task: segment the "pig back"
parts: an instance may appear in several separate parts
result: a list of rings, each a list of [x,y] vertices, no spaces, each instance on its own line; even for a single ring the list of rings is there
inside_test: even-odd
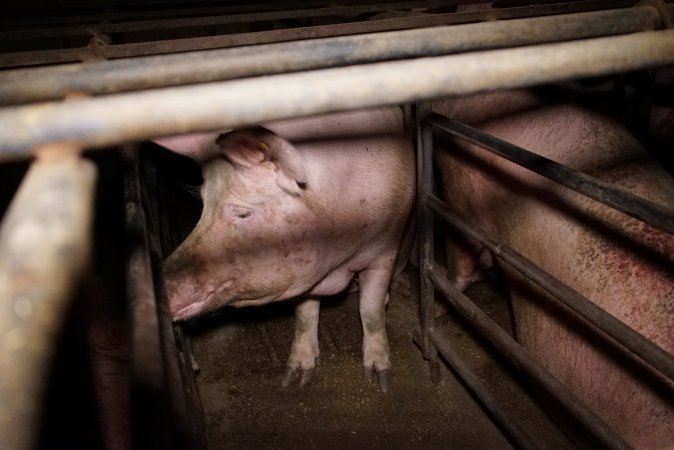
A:
[[[401,230],[389,234],[393,239],[398,240],[407,221],[415,192],[414,174],[415,170],[413,150],[410,137],[403,132],[402,111],[398,108],[391,107],[330,114],[271,122],[264,126],[291,142],[302,153],[307,174],[307,201],[310,207],[324,212],[344,229],[352,229],[355,221],[361,224],[358,229],[388,227]]]

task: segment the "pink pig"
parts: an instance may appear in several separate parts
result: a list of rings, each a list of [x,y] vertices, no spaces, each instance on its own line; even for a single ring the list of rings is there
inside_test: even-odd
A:
[[[463,141],[445,138],[437,154],[446,197],[453,208],[502,242],[516,249],[544,269],[669,352],[674,351],[674,237],[554,183]],[[620,124],[567,98],[551,96],[549,91],[517,90],[474,95],[435,103],[433,108],[439,112],[669,208],[674,208],[674,181]],[[540,290],[533,287],[517,273],[504,267],[512,298],[517,338],[536,358],[632,445],[639,449],[656,449],[674,445],[674,385],[661,375],[645,370],[636,373],[629,370],[631,363],[628,357],[621,357],[599,340],[592,340],[562,311],[552,307]],[[468,285],[476,269],[482,248],[454,237],[448,252],[448,276],[461,291]]]
[[[197,134],[157,139],[158,143],[174,151],[191,156],[202,164],[204,183],[201,190],[204,206],[200,220],[189,236],[166,260],[164,269],[171,313],[176,320],[186,319],[225,305],[240,306],[258,305],[292,298],[296,300],[296,327],[284,383],[285,387],[298,378],[303,386],[309,379],[319,357],[318,330],[320,297],[340,293],[357,277],[360,290],[360,312],[363,328],[363,357],[366,374],[376,376],[383,391],[389,388],[391,366],[384,318],[388,287],[399,258],[399,249],[415,196],[414,157],[409,139],[403,133],[402,114],[395,108],[356,111],[281,121],[225,134]]]

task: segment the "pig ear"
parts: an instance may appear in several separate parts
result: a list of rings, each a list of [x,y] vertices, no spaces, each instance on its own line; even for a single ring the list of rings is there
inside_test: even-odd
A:
[[[176,153],[193,158],[198,162],[202,162],[206,160],[214,154],[220,151],[214,143],[218,135],[217,133],[192,133],[186,134],[176,135],[153,139],[154,142]]]
[[[291,143],[267,129],[261,127],[249,128],[251,129],[240,130],[220,136],[216,141],[227,158],[235,164],[241,167],[251,167],[266,161],[272,162],[276,169],[276,181],[280,188],[290,195],[299,196],[306,187],[306,177],[304,163],[301,153]]]

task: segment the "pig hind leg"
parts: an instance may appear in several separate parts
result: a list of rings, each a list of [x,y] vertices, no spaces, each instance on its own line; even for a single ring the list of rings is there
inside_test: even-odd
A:
[[[299,301],[295,308],[295,332],[287,367],[282,383],[282,387],[287,387],[298,379],[301,387],[309,382],[319,361],[318,325],[319,321],[320,305],[320,299],[307,298]]]
[[[392,377],[391,372],[390,354],[385,325],[385,308],[388,298],[388,289],[392,277],[393,265],[392,267],[367,269],[359,273],[360,285],[360,314],[363,330],[363,361],[366,379],[372,379],[377,381],[382,391],[387,392],[390,386]]]
[[[481,270],[489,270],[493,264],[493,258],[487,249],[476,243],[461,238],[457,235],[454,235],[446,241],[446,255],[447,259],[446,266],[448,280],[453,284],[455,288],[462,292],[468,287],[471,282],[481,279]],[[435,317],[440,317],[448,312],[448,308],[445,302],[436,301],[435,310]]]

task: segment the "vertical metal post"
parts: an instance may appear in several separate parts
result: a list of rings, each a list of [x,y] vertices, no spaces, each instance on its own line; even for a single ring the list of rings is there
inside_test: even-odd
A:
[[[417,215],[419,222],[418,234],[420,267],[420,306],[421,328],[421,346],[424,358],[428,360],[431,379],[435,382],[440,382],[440,369],[437,351],[430,340],[429,333],[434,327],[435,318],[434,302],[435,292],[433,283],[427,275],[427,268],[433,267],[434,253],[433,218],[426,204],[426,198],[433,193],[433,161],[432,126],[425,123],[425,119],[431,110],[430,103],[419,103],[416,110],[417,166]]]
[[[173,324],[168,307],[162,269],[163,253],[162,227],[167,221],[159,208],[160,192],[157,174],[157,168],[152,160],[141,157],[141,175],[144,182],[141,190],[143,203],[148,216],[148,234],[150,238],[150,252],[156,291],[159,323],[165,358],[167,387],[171,401],[174,406],[173,421],[181,442],[181,448],[193,450],[202,450],[206,448],[203,410],[192,365],[193,359],[187,336],[183,333],[182,326]]]
[[[151,448],[200,450],[205,448],[202,429],[203,424],[196,388],[184,360],[183,350],[176,347],[175,333],[165,301],[161,270],[161,251],[157,232],[157,220],[147,191],[146,174],[139,161],[136,149],[130,148],[124,150],[125,164],[125,190],[128,263],[127,269],[132,323],[132,359],[133,447],[140,449]]]
[[[72,296],[89,259],[92,237],[93,202],[96,179],[96,168],[92,163],[79,157],[80,149],[68,144],[49,144],[36,151],[38,156],[23,181],[0,227],[0,449],[26,450],[34,448],[37,440],[37,426],[43,401],[47,374]]]
[[[164,357],[162,349],[156,294],[152,271],[150,252],[150,241],[147,228],[148,220],[142,202],[142,195],[136,149],[130,147],[123,150],[125,169],[125,193],[127,260],[127,287],[130,307],[132,354],[131,372],[132,376],[132,436],[135,448],[139,449],[151,447],[173,449],[169,410],[170,403],[167,394]]]

